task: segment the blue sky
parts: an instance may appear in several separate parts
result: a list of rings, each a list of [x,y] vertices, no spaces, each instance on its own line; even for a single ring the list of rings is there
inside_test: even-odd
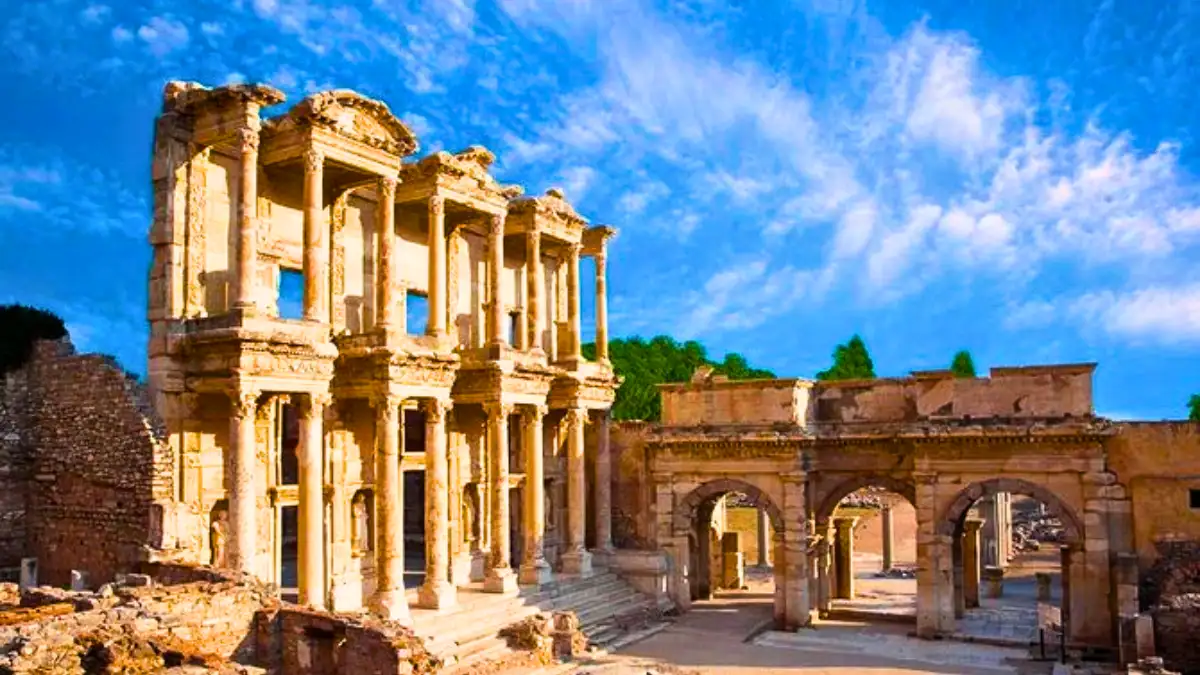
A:
[[[80,348],[113,353],[131,369],[143,371],[152,123],[166,79],[270,82],[297,101],[311,90],[345,86],[382,99],[418,133],[423,152],[484,144],[498,155],[498,176],[536,193],[559,185],[592,221],[620,228],[609,262],[611,333],[699,338],[715,356],[734,350],[782,375],[809,376],[828,365],[835,344],[861,332],[882,376],[946,366],[955,350],[968,347],[980,366],[1097,361],[1097,411],[1121,417],[1182,418],[1188,395],[1200,391],[1200,152],[1195,113],[1200,103],[1200,2],[975,1],[859,2],[852,0],[428,0],[325,3],[314,0],[146,1],[4,0],[0,72],[9,100],[0,110],[0,300],[40,304],[63,314]]]

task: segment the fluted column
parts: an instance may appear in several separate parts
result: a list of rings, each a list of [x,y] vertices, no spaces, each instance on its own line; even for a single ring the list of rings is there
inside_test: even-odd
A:
[[[596,335],[595,333],[596,358],[600,363],[609,361],[608,346],[608,334],[606,264],[606,254],[603,248],[594,256],[596,277],[595,282],[596,288],[595,309]]]
[[[493,344],[502,344],[506,342],[504,331],[505,321],[505,308],[503,300],[502,284],[504,265],[504,236],[505,216],[501,214],[492,216],[489,233],[489,252],[488,265],[490,292],[491,297],[489,331],[489,342]]]
[[[239,388],[231,392],[232,404],[230,439],[227,461],[231,464],[229,474],[231,481],[228,491],[229,498],[230,542],[227,558],[229,567],[252,574],[257,574],[256,484],[255,473],[257,459],[255,423],[258,404],[259,392],[252,388]]]
[[[436,399],[430,399],[423,402],[426,429],[425,522],[426,568],[424,584],[419,588],[419,602],[421,607],[433,609],[443,609],[453,606],[456,601],[456,588],[449,583],[450,553],[450,541],[448,529],[449,511],[449,477],[446,441],[446,419],[448,408],[447,402]]]
[[[543,425],[546,408],[542,406],[530,406],[522,410],[525,467],[524,508],[524,557],[519,573],[519,581],[523,584],[541,584],[550,581],[552,576],[551,569],[544,556],[545,519]]]
[[[379,250],[379,267],[377,296],[377,326],[385,331],[397,327],[395,290],[396,286],[396,244],[394,220],[396,179],[392,177],[380,177],[377,182],[377,197],[376,222],[380,239]]]
[[[235,280],[235,307],[243,309],[253,307],[255,303],[257,257],[257,184],[259,133],[256,128],[243,128],[238,131],[239,147],[239,198],[237,212],[237,228],[238,253]]]
[[[511,556],[509,490],[508,418],[512,411],[511,405],[492,402],[484,405],[487,414],[489,458],[491,537],[491,550],[484,582],[485,591],[507,593],[516,589],[517,580],[509,561]]]
[[[571,244],[568,249],[567,265],[568,315],[570,340],[568,359],[578,361],[581,357],[582,335],[581,312],[580,261],[581,244]]]
[[[540,240],[540,231],[531,231],[527,234],[528,298],[528,328],[529,334],[528,345],[529,349],[538,350],[543,348],[543,314],[544,270],[541,259]]]
[[[598,553],[607,554],[612,553],[611,500],[611,487],[612,465],[610,439],[610,427],[611,411],[604,411],[600,417],[599,422],[595,477],[595,548]]]
[[[382,396],[373,400],[376,410],[375,484],[376,522],[375,532],[376,576],[376,590],[371,602],[371,609],[382,617],[411,625],[411,616],[406,602],[403,582],[402,511],[399,438],[400,432],[400,397]]]
[[[300,398],[299,412],[300,449],[299,456],[299,497],[298,520],[299,537],[298,574],[298,590],[299,604],[321,609],[325,607],[324,534],[323,520],[324,512],[323,490],[324,486],[323,467],[323,409],[330,401],[328,394],[311,394]]]
[[[304,319],[328,323],[328,317],[325,280],[327,273],[327,228],[323,214],[323,156],[318,150],[310,149],[304,152],[303,210],[303,229]]]
[[[444,198],[437,195],[430,197],[428,205],[429,235],[428,244],[429,252],[428,307],[426,335],[440,337],[446,335],[447,303],[447,291],[445,217]]]
[[[569,574],[588,576],[592,573],[591,554],[585,549],[586,525],[586,475],[584,450],[585,440],[585,422],[587,415],[587,410],[583,408],[572,408],[567,410],[566,418],[568,441],[567,476],[568,488],[568,550],[562,557],[563,571]]]

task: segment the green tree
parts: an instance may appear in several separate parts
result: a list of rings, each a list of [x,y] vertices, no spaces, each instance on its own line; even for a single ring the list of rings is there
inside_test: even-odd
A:
[[[972,378],[976,377],[976,369],[971,354],[966,350],[961,350],[954,355],[950,368],[956,377],[963,378]]]
[[[872,379],[876,377],[872,360],[864,342],[859,335],[855,334],[847,343],[837,346],[833,353],[833,364],[829,369],[819,372],[815,378],[825,381],[859,379]]]
[[[1189,413],[1188,421],[1200,422],[1200,394],[1191,396],[1188,403]]]
[[[63,319],[48,311],[18,304],[0,305],[0,375],[21,368],[31,355],[33,344],[38,340],[46,339],[55,340],[65,337],[67,333]]]
[[[609,357],[615,372],[624,379],[617,391],[612,413],[614,419],[656,421],[661,420],[661,399],[656,385],[666,383],[688,381],[699,366],[706,365],[712,367],[716,373],[735,379],[774,378],[773,372],[751,367],[742,355],[729,352],[720,363],[709,360],[705,347],[696,341],[679,342],[667,336],[660,335],[648,340],[639,337],[611,340],[609,344]],[[582,347],[583,356],[588,359],[595,359],[595,345],[589,342]]]

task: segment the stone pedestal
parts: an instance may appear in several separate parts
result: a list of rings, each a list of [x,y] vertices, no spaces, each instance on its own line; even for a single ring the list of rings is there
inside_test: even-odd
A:
[[[564,574],[572,575],[586,578],[592,576],[594,572],[591,553],[583,548],[579,550],[570,550],[563,554],[561,559],[562,563],[562,570]]]
[[[853,599],[855,595],[853,531],[858,521],[858,517],[835,517],[833,520],[835,533],[834,554],[835,581],[834,588],[834,597],[838,599]]]
[[[1147,614],[1142,614],[1134,618],[1133,624],[1136,649],[1136,656],[1139,660],[1142,659],[1156,656],[1156,647],[1153,618]]]
[[[758,550],[757,553],[757,566],[766,568],[770,566],[769,545],[769,518],[765,508],[760,506],[757,511],[757,520],[756,541]]]
[[[1039,572],[1035,574],[1036,579],[1037,597],[1037,601],[1050,601],[1052,596],[1051,583],[1051,574],[1043,572]]]
[[[34,588],[38,586],[38,563],[37,558],[30,557],[21,559],[19,582],[19,590],[23,591]]]
[[[987,597],[993,599],[1002,597],[1003,591],[1004,568],[996,566],[988,566],[983,569],[982,577],[986,590]]]
[[[744,584],[744,571],[743,558],[740,548],[740,537],[738,532],[727,532],[722,536],[721,557],[722,566],[721,573],[721,584],[724,589],[740,589]]]

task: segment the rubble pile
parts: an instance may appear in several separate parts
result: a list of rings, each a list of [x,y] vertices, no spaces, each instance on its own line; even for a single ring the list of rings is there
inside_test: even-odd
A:
[[[1012,512],[1012,534],[1014,548],[1018,551],[1037,551],[1041,544],[1062,544],[1065,540],[1065,531],[1061,522],[1057,517],[1043,512],[1038,503],[1034,502],[1015,503]],[[1024,508],[1027,504],[1033,508]]]

